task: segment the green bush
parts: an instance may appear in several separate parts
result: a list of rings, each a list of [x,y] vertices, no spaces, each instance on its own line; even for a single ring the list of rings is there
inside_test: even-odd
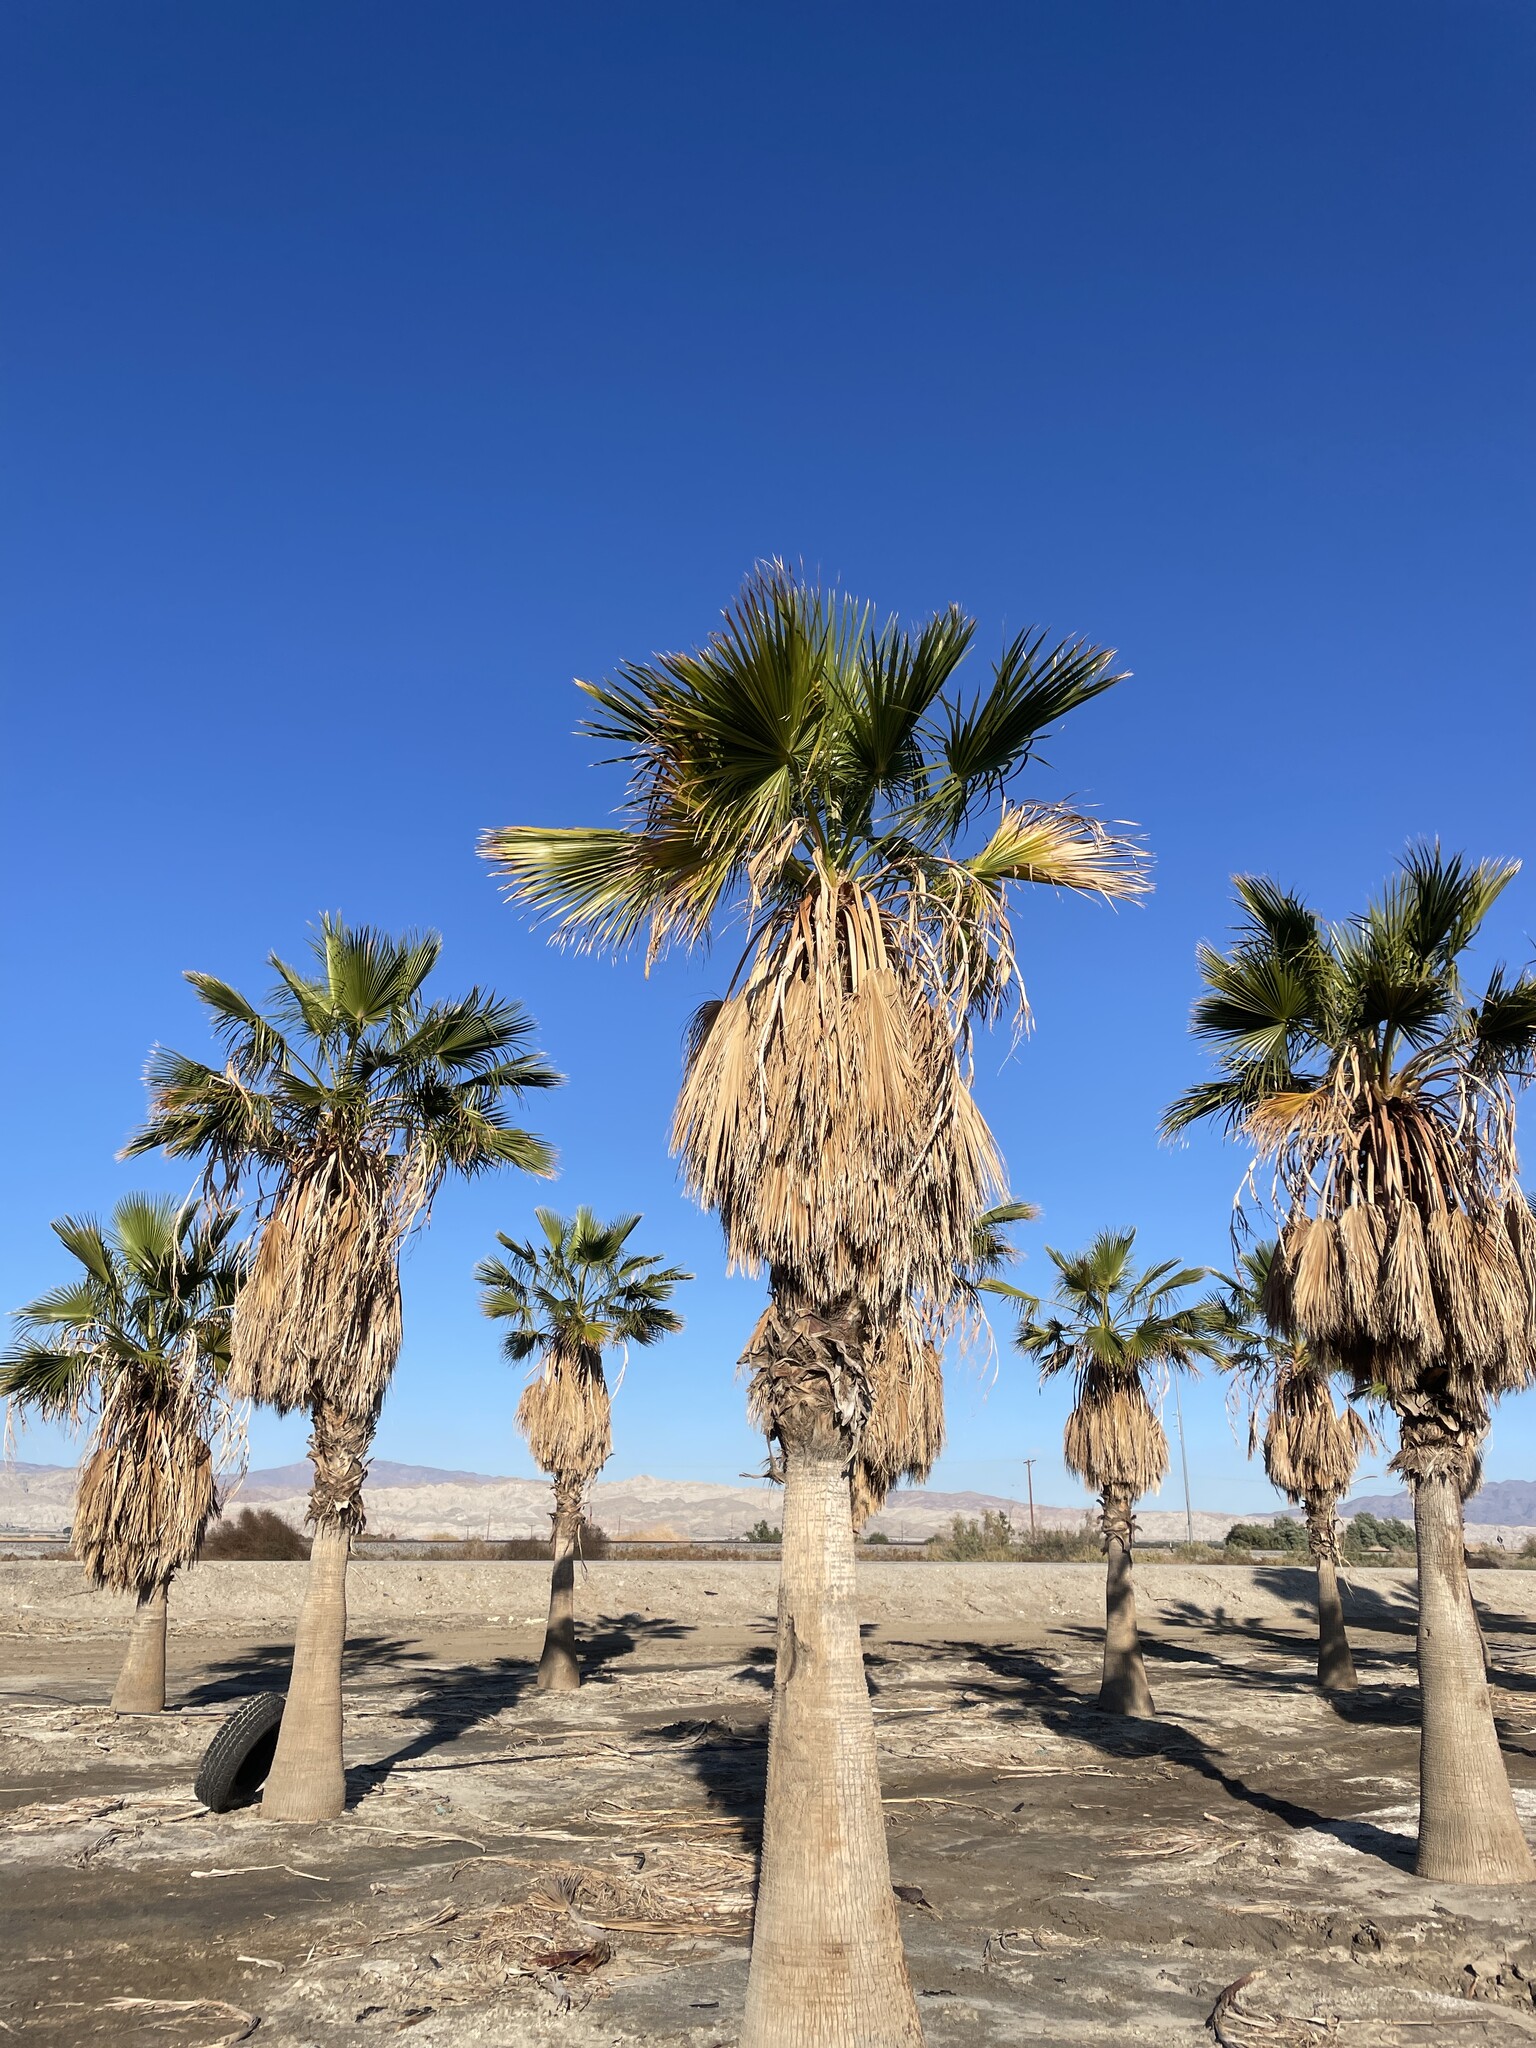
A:
[[[890,1540],[886,1533],[876,1531],[860,1539],[867,1545],[888,1545]]]
[[[1344,1524],[1342,1550],[1346,1560],[1357,1562],[1374,1553],[1414,1552],[1415,1534],[1411,1524],[1396,1518],[1380,1519],[1368,1512],[1360,1512]]]
[[[1282,1517],[1272,1525],[1237,1523],[1228,1531],[1224,1540],[1227,1550],[1267,1550],[1303,1554],[1309,1549],[1305,1524],[1296,1518]]]
[[[782,1540],[782,1529],[769,1525],[765,1519],[760,1519],[754,1527],[745,1532],[744,1541],[755,1544],[779,1544]]]

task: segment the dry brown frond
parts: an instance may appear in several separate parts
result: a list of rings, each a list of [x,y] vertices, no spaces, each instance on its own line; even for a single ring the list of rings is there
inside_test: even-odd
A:
[[[420,1205],[421,1190],[401,1177],[400,1162],[364,1149],[347,1156],[332,1150],[283,1185],[261,1233],[251,1273],[239,1297],[233,1317],[230,1392],[274,1406],[283,1413],[327,1401],[375,1419],[400,1349],[402,1329],[398,1261],[400,1245]]]
[[[1132,1501],[1157,1488],[1168,1472],[1169,1452],[1167,1436],[1140,1383],[1122,1384],[1089,1369],[1064,1431],[1064,1454],[1067,1467],[1096,1493],[1128,1488]]]
[[[1316,1346],[1360,1386],[1379,1385],[1395,1408],[1433,1381],[1451,1405],[1476,1418],[1489,1400],[1536,1377],[1536,1224],[1515,1175],[1512,1108],[1454,1070],[1416,1074],[1387,1091],[1345,1056],[1316,1091],[1271,1097],[1248,1120],[1249,1136],[1277,1160],[1277,1179],[1288,1213],[1266,1285],[1265,1313],[1275,1329]]]
[[[943,1447],[945,1436],[943,1401],[942,1354],[937,1346],[899,1326],[871,1342],[865,1349],[871,1384],[870,1416],[860,1437],[851,1477],[855,1529],[882,1507],[891,1489],[902,1479],[926,1480]]]
[[[1311,1496],[1339,1497],[1347,1492],[1361,1453],[1374,1442],[1369,1431],[1353,1407],[1346,1404],[1341,1412],[1335,1406],[1326,1374],[1304,1356],[1279,1361],[1269,1392],[1269,1411],[1264,1434],[1265,1469],[1270,1479],[1294,1503],[1303,1503]]]
[[[123,1372],[111,1385],[79,1476],[72,1533],[74,1546],[93,1585],[142,1596],[194,1560],[215,1504],[213,1461],[205,1436],[209,1418],[206,1389],[191,1372],[166,1376],[149,1389],[141,1376]]]
[[[790,918],[766,935],[742,986],[699,1023],[671,1134],[690,1192],[721,1216],[734,1268],[784,1272],[803,1297],[820,1303],[857,1302],[873,1329],[896,1324],[918,1304],[948,1308],[976,1215],[1001,1190],[1001,1161],[960,1069],[950,1017],[896,923],[853,883],[822,877]]]
[[[524,1435],[534,1460],[546,1473],[583,1488],[599,1472],[612,1453],[611,1402],[599,1351],[585,1346],[573,1354],[550,1351],[522,1393],[516,1413],[517,1426]]]

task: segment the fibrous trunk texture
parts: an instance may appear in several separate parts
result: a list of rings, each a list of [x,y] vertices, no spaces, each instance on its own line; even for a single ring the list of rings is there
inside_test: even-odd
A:
[[[777,1298],[759,1323],[746,1357],[754,1367],[751,1408],[782,1448],[785,1492],[776,1661],[759,1881],[741,2048],[917,2048],[923,2039],[902,1948],[891,1882],[869,1694],[864,1671],[856,1598],[850,1471],[856,1435],[869,1407],[860,1318],[849,1308],[826,1316]]]
[[[537,1676],[537,1688],[554,1692],[570,1692],[579,1689],[580,1675],[575,1634],[574,1589],[575,1556],[581,1517],[583,1488],[579,1480],[557,1477],[555,1484],[556,1505],[553,1517],[551,1593],[546,1633]]]
[[[140,1593],[124,1660],[111,1701],[112,1709],[121,1714],[161,1713],[165,1706],[165,1688],[168,1580],[161,1580],[151,1591]]]
[[[1155,1710],[1139,1641],[1133,1574],[1133,1531],[1132,1502],[1128,1490],[1110,1487],[1102,1495],[1101,1517],[1106,1551],[1106,1622],[1102,1678],[1098,1704],[1105,1711],[1142,1717],[1153,1717]]]
[[[1358,1680],[1346,1630],[1338,1584],[1339,1551],[1335,1495],[1315,1492],[1306,1497],[1305,1508],[1309,1543],[1316,1566],[1319,1634],[1318,1649],[1318,1684],[1327,1691],[1357,1691]]]
[[[1421,1688],[1420,1818],[1417,1869],[1420,1876],[1444,1881],[1486,1884],[1518,1884],[1536,1881],[1536,1869],[1516,1811],[1497,1736],[1465,1560],[1461,1489],[1452,1471],[1440,1470],[1413,1476],[1419,1588],[1418,1659]]]
[[[363,1521],[361,1494],[373,1419],[349,1416],[325,1401],[317,1403],[309,1449],[316,1469],[309,1513],[315,1532],[296,1638],[293,1669],[273,1765],[264,1790],[261,1810],[264,1818],[307,1823],[338,1817],[346,1805],[342,1729],[342,1662],[346,1636],[346,1575],[352,1537]]]

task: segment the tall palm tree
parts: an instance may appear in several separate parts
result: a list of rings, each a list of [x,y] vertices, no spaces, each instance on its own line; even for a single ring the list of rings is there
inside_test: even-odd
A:
[[[1099,1706],[1110,1712],[1150,1717],[1155,1711],[1139,1641],[1133,1577],[1134,1505],[1142,1495],[1159,1487],[1168,1470],[1169,1446],[1152,1397],[1162,1375],[1220,1355],[1224,1315],[1213,1300],[1182,1304],[1178,1298],[1209,1275],[1208,1269],[1166,1261],[1138,1270],[1133,1263],[1135,1230],[1104,1230],[1085,1251],[1069,1254],[1047,1247],[1058,1270],[1054,1301],[1058,1313],[1042,1320],[1025,1310],[1015,1340],[1020,1350],[1038,1359],[1042,1380],[1070,1370],[1074,1380],[1074,1405],[1064,1432],[1065,1463],[1099,1495],[1106,1557],[1106,1628]]]
[[[1396,1413],[1400,1448],[1392,1463],[1414,1492],[1419,1574],[1419,1663],[1423,1701],[1419,1872],[1451,1881],[1524,1882],[1536,1876],[1501,1760],[1464,1559],[1462,1501],[1475,1485],[1492,1401],[1533,1377],[1536,1318],[1536,1222],[1517,1181],[1514,1096],[1536,1065],[1536,976],[1493,972],[1480,995],[1466,989],[1463,965],[1489,910],[1517,872],[1516,863],[1469,863],[1434,846],[1416,846],[1380,895],[1343,925],[1328,925],[1306,904],[1265,878],[1237,880],[1242,920],[1228,950],[1203,945],[1197,958],[1207,991],[1195,1002],[1192,1030],[1213,1049],[1218,1075],[1190,1089],[1166,1114],[1170,1133],[1211,1118],[1270,1163],[1281,1228],[1263,1292],[1266,1320]]]
[[[137,1614],[111,1704],[120,1713],[155,1713],[164,1709],[168,1587],[176,1571],[193,1562],[216,1503],[210,1436],[217,1426],[230,1342],[231,1313],[242,1275],[241,1255],[227,1243],[234,1217],[200,1215],[196,1206],[136,1193],[117,1202],[108,1227],[89,1217],[58,1219],[53,1230],[82,1271],[16,1312],[16,1338],[0,1363],[0,1396],[46,1419],[78,1426],[88,1411],[94,1416],[77,1483],[72,1539],[92,1585],[137,1596]]]
[[[520,1363],[538,1355],[541,1363],[520,1397],[516,1419],[537,1464],[553,1478],[551,1607],[536,1681],[541,1689],[572,1692],[580,1686],[574,1615],[574,1559],[587,1488],[611,1455],[611,1399],[602,1354],[613,1347],[648,1346],[683,1327],[681,1317],[667,1305],[676,1286],[694,1277],[678,1268],[662,1268],[659,1256],[626,1253],[625,1245],[642,1218],[634,1213],[603,1224],[583,1205],[569,1221],[547,1207],[534,1212],[545,1242],[520,1242],[498,1232],[506,1257],[491,1256],[476,1267],[484,1314],[508,1323],[502,1344],[508,1360]]]
[[[260,1226],[252,1270],[233,1321],[229,1385],[237,1395],[310,1414],[314,1481],[307,1515],[315,1530],[287,1705],[262,1810],[272,1818],[309,1822],[336,1816],[344,1806],[341,1704],[346,1569],[352,1538],[363,1526],[362,1490],[376,1422],[401,1344],[400,1251],[449,1173],[469,1177],[505,1164],[547,1176],[553,1159],[545,1143],[506,1122],[508,1099],[560,1079],[526,1043],[533,1026],[521,1008],[476,988],[461,999],[427,1002],[422,990],[441,948],[436,934],[395,939],[327,916],[311,941],[319,972],[308,976],[272,955],[279,978],[264,1012],[212,975],[189,973],[228,1057],[219,1069],[163,1048],[149,1062],[150,1115],[126,1150],[202,1158],[210,1189],[230,1200],[237,1190],[255,1199]]]
[[[1329,1369],[1303,1341],[1275,1336],[1264,1317],[1263,1300],[1274,1253],[1273,1241],[1263,1241],[1241,1256],[1238,1273],[1228,1283],[1228,1364],[1246,1388],[1250,1421],[1249,1456],[1262,1441],[1265,1470],[1272,1484],[1303,1509],[1317,1583],[1319,1685],[1329,1691],[1355,1691],[1358,1683],[1338,1589],[1339,1541],[1337,1505],[1347,1492],[1361,1454],[1374,1440],[1352,1403],[1335,1406]]]
[[[775,1444],[785,1484],[778,1646],[762,1856],[744,2037],[746,2048],[918,2040],[920,2032],[895,1918],[855,1600],[850,1480],[871,1409],[875,1354],[890,1383],[917,1390],[933,1371],[925,1350],[950,1312],[975,1216],[999,1190],[1001,1162],[969,1089],[966,1049],[971,1023],[1023,1008],[1008,911],[1009,884],[1029,881],[1118,898],[1146,887],[1135,851],[1079,812],[1008,796],[1044,729],[1118,681],[1104,650],[1021,635],[973,699],[947,695],[974,629],[955,607],[913,632],[800,583],[777,564],[756,573],[705,647],[624,667],[616,681],[582,685],[598,710],[589,726],[631,769],[626,822],[616,827],[500,830],[485,841],[514,898],[570,942],[619,950],[645,932],[647,960],[743,920],[746,944],[725,995],[694,1018],[672,1133],[690,1192],[721,1218],[732,1266],[769,1275],[770,1300],[746,1347],[751,1413]],[[883,1454],[897,1471],[924,1451],[923,1441],[887,1443]],[[932,1433],[931,1401],[905,1404],[916,1429]]]

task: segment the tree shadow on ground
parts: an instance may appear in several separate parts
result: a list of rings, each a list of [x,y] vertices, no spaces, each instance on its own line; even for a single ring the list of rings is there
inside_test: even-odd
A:
[[[185,1689],[181,1697],[187,1706],[234,1704],[245,1697],[264,1692],[286,1692],[291,1672],[294,1647],[291,1640],[254,1646],[209,1664],[203,1677]],[[343,1657],[343,1685],[379,1668],[405,1674],[411,1665],[427,1661],[428,1655],[413,1639],[377,1635],[348,1638]]]
[[[988,1697],[1001,1714],[1036,1719],[1057,1734],[1087,1744],[1107,1758],[1155,1758],[1196,1774],[1222,1789],[1231,1799],[1296,1831],[1322,1833],[1399,1870],[1412,1871],[1415,1853],[1412,1841],[1359,1818],[1327,1815],[1305,1804],[1249,1785],[1222,1761],[1203,1739],[1177,1724],[1106,1714],[1065,1683],[1051,1667],[1030,1651],[1006,1651],[987,1644],[968,1642],[954,1645],[995,1676],[998,1683],[974,1682],[971,1691]]]
[[[746,1714],[704,1722],[681,1721],[655,1731],[658,1738],[679,1743],[679,1759],[696,1777],[712,1810],[740,1822],[753,1843],[760,1835],[766,1787],[768,1723],[766,1716]]]
[[[388,1776],[514,1708],[536,1689],[537,1659],[504,1657],[493,1660],[436,1667],[422,1678],[397,1708],[402,1718],[422,1724],[412,1737],[391,1753],[347,1773],[362,1791],[382,1783]],[[675,1640],[693,1632],[688,1625],[631,1614],[621,1617],[600,1617],[598,1628],[578,1644],[584,1680],[590,1680],[607,1665],[633,1651],[642,1640]],[[476,1759],[434,1768],[461,1770],[475,1767]]]

